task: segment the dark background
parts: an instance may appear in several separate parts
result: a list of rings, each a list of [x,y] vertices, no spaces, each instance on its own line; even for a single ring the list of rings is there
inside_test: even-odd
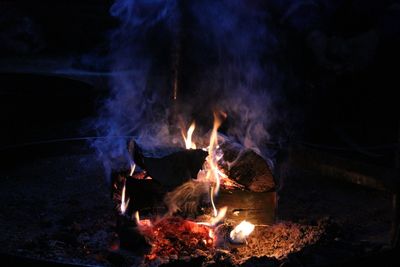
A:
[[[400,133],[400,116],[397,93],[400,85],[400,50],[400,1],[320,1],[309,3],[305,1],[248,1],[249,5],[257,3],[262,8],[267,9],[270,16],[266,22],[281,40],[279,48],[273,52],[274,61],[285,74],[281,95],[284,100],[276,106],[276,113],[291,109],[295,114],[283,126],[277,123],[272,131],[281,127],[290,128],[285,137],[285,144],[303,144],[360,160],[390,167],[394,166]],[[0,124],[2,128],[0,135],[0,154],[5,167],[22,160],[59,153],[77,153],[86,147],[85,142],[67,141],[45,144],[40,141],[94,135],[85,125],[98,114],[99,107],[108,94],[106,80],[102,86],[73,75],[54,75],[53,69],[65,67],[91,72],[105,73],[110,70],[107,56],[110,52],[108,42],[109,32],[119,24],[109,13],[109,9],[113,1],[50,1],[40,0],[36,1],[0,1]],[[190,58],[181,66],[189,65],[191,56],[201,44],[191,42],[190,34],[183,36],[183,57]],[[195,66],[192,71],[184,71],[184,80],[201,70],[201,66]],[[183,19],[183,28],[187,30],[191,26],[190,16]],[[164,61],[170,60],[169,55],[165,55]]]

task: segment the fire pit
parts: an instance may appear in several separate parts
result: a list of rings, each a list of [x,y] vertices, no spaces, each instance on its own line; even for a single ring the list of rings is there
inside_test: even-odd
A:
[[[199,188],[205,198],[196,199],[196,210],[179,205],[175,207],[168,205],[168,199],[179,200],[179,194],[171,197],[171,193],[202,182],[208,155],[200,151],[184,149],[156,160],[169,160],[181,152],[186,157],[194,152],[206,162],[195,167],[200,169],[196,180],[188,179],[170,192],[164,188],[171,188],[158,181],[157,172],[137,166],[129,170],[115,172],[111,186],[104,182],[102,169],[91,154],[38,160],[2,175],[2,225],[2,256],[17,263],[26,262],[34,264],[37,260],[56,263],[136,266],[164,266],[193,264],[207,266],[219,265],[232,266],[264,265],[278,266],[284,263],[313,265],[340,264],[384,250],[388,243],[390,223],[390,199],[388,195],[335,180],[325,180],[289,166],[285,167],[287,174],[284,187],[279,192],[279,203],[275,191],[254,192],[234,178],[227,180],[222,164],[215,164],[221,172],[220,191],[218,195],[213,194],[215,182],[205,181]],[[149,162],[156,159],[144,157],[137,146],[132,152],[136,160],[150,166]],[[218,148],[225,148],[222,142]],[[113,195],[110,199],[110,186]],[[218,150],[216,142],[213,147]]]
[[[400,237],[398,124],[393,123],[397,105],[395,96],[375,88],[391,88],[398,83],[396,69],[388,68],[385,59],[397,62],[398,31],[390,26],[398,21],[398,5],[390,1],[374,8],[367,4],[326,1],[305,1],[157,0],[116,0],[69,3],[60,6],[5,2],[1,18],[4,23],[0,33],[2,111],[0,120],[6,129],[1,135],[0,157],[6,168],[0,168],[0,261],[2,265],[21,266],[246,266],[356,266],[370,264],[384,267],[397,258]],[[69,13],[78,14],[72,24]]]
[[[144,152],[134,140],[129,141],[128,147],[131,157],[139,166],[132,162],[130,170],[118,171],[113,174],[112,189],[116,210],[119,214],[118,227],[121,248],[134,252],[143,251],[146,246],[150,248],[144,254],[145,263],[164,263],[184,258],[207,257],[208,261],[222,251],[231,257],[231,250],[241,251],[241,247],[246,246],[248,238],[256,227],[270,227],[274,222],[276,201],[275,182],[267,162],[253,151],[242,147],[217,132],[221,119],[219,114],[214,113],[214,126],[208,137],[209,142],[201,149],[196,149],[196,144],[192,141],[195,124],[191,125],[186,134],[182,132],[186,149],[158,158],[146,157]],[[146,219],[140,219],[143,214]],[[132,241],[142,239],[142,242]]]

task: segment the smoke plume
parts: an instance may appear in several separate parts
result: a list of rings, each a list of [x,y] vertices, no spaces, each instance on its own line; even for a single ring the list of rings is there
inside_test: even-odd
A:
[[[181,146],[181,137],[176,135],[171,125],[179,121],[171,121],[173,114],[172,88],[173,80],[172,73],[173,53],[179,53],[179,87],[177,103],[180,118],[187,123],[194,119],[199,120],[197,124],[205,132],[211,128],[212,112],[217,109],[224,112],[229,116],[221,128],[225,133],[246,147],[251,148],[263,155],[267,155],[266,143],[270,138],[268,129],[275,116],[272,105],[276,91],[280,86],[281,81],[279,71],[275,66],[273,56],[278,46],[278,40],[268,25],[268,14],[259,1],[229,0],[199,0],[189,1],[167,0],[116,0],[110,11],[112,16],[118,19],[119,25],[110,36],[110,47],[112,54],[114,74],[110,80],[111,95],[104,104],[100,115],[96,122],[98,134],[107,138],[97,140],[94,145],[108,170],[129,163],[126,147],[126,136],[134,136],[138,143],[149,151],[159,147]],[[179,44],[178,52],[173,49]]]

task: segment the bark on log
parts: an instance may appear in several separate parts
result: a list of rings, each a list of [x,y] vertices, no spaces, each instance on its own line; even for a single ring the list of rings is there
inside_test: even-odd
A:
[[[276,192],[253,192],[245,190],[226,190],[222,189],[216,199],[216,204],[218,208],[220,208],[227,205],[228,209],[226,216],[227,221],[235,225],[239,224],[242,220],[246,220],[254,224],[261,225],[269,225],[273,224],[275,220],[276,198]]]
[[[274,178],[266,160],[253,151],[242,147],[239,144],[225,140],[220,146],[224,155],[221,164],[228,176],[240,184],[245,186],[246,190],[237,189],[233,190],[222,189],[216,199],[217,207],[228,206],[227,218],[233,222],[238,223],[245,219],[257,224],[272,224],[275,218],[276,198],[276,193],[271,191],[275,186]],[[196,177],[204,162],[207,153],[202,150],[187,150],[171,153],[170,155],[160,158],[152,158],[143,156],[139,148],[135,143],[135,150],[130,149],[138,165],[145,169],[154,180],[143,180],[127,179],[127,194],[133,201],[128,209],[129,214],[137,210],[160,208],[169,203],[161,203],[167,193],[183,185],[192,178]],[[187,194],[181,194],[185,196],[185,201],[188,199]],[[192,202],[201,202],[199,198]]]
[[[162,158],[148,158],[144,157],[144,164],[149,175],[154,179],[164,186],[170,188],[174,188],[181,185],[186,182],[197,177],[197,174],[201,168],[208,153],[197,148],[197,150],[185,150],[173,153],[169,155]]]
[[[243,185],[248,189],[254,192],[266,192],[275,189],[275,182],[269,166],[265,159],[250,149],[246,149],[238,144],[233,142],[226,141],[219,146],[223,152],[223,161],[221,166],[229,177],[230,178]]]
[[[208,153],[200,149],[181,150],[177,152],[173,152],[166,156],[157,158],[155,157],[148,157],[144,156],[140,147],[132,140],[128,144],[128,150],[137,165],[147,171],[148,175],[165,187],[171,190],[183,184],[191,179],[195,179],[199,170],[201,169]]]

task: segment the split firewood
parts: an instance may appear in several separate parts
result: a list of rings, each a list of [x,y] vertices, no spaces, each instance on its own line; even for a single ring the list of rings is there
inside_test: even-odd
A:
[[[147,171],[148,175],[153,179],[168,189],[173,189],[183,184],[188,181],[197,177],[197,174],[202,167],[208,153],[200,149],[183,150],[172,153],[166,156],[157,158],[144,156],[139,146],[131,140],[128,146],[129,151],[134,159],[136,164]]]
[[[222,167],[229,178],[244,186],[249,190],[256,192],[261,192],[272,191],[275,187],[275,182],[270,168],[266,160],[251,149],[247,149],[237,143],[230,141],[225,141],[220,146],[220,148],[223,152],[223,160],[220,161],[220,167]]]

